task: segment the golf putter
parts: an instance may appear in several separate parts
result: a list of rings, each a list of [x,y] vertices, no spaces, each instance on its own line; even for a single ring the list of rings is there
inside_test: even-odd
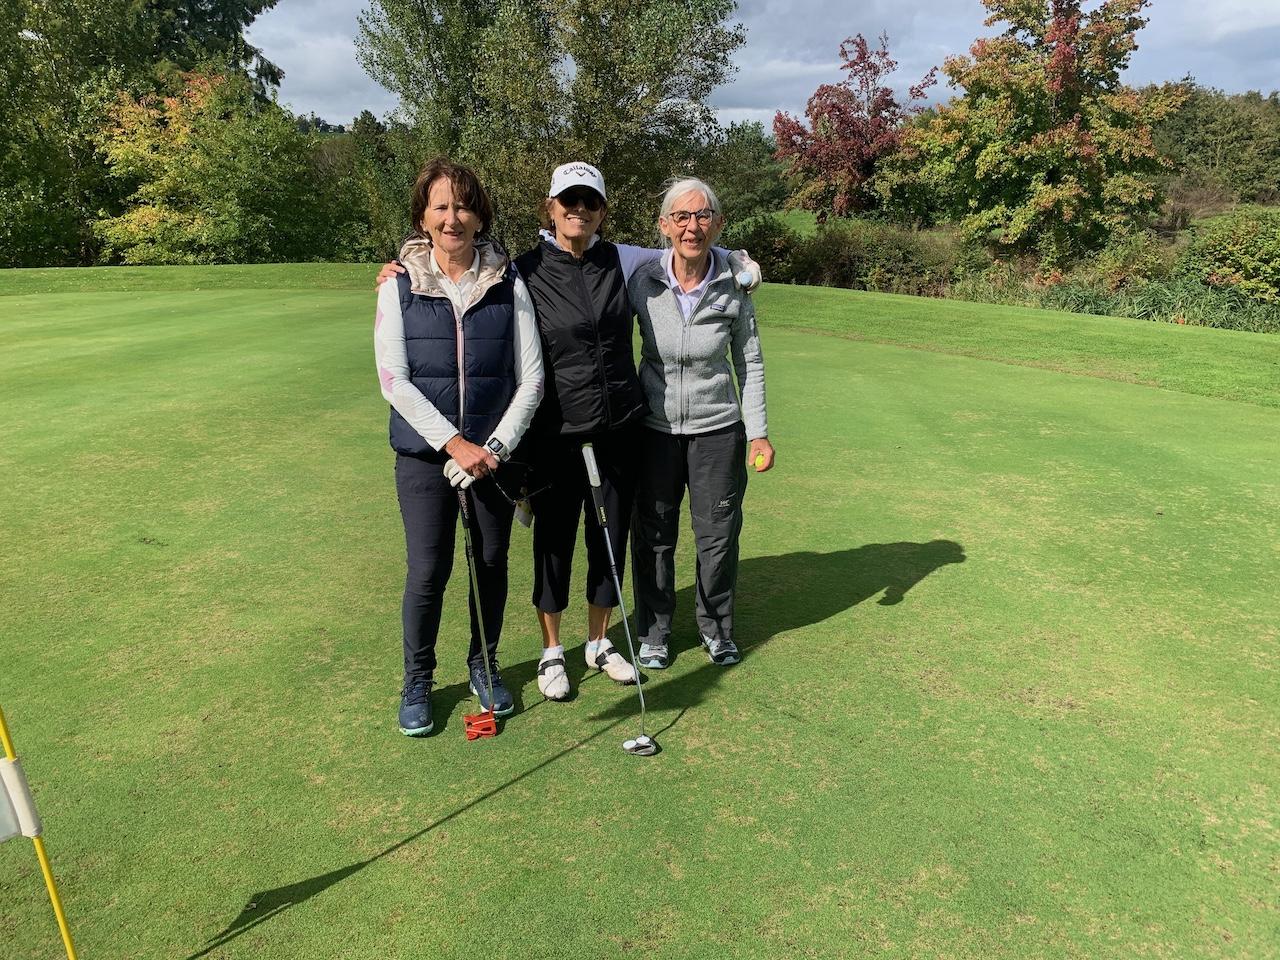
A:
[[[493,683],[487,645],[487,633],[485,629],[471,534],[471,511],[466,489],[458,488],[457,493],[462,516],[465,548],[470,582],[482,644],[482,654],[488,691],[489,709],[473,715],[464,715],[464,729],[467,741],[496,736],[498,732],[497,720],[493,710]]]
[[[625,740],[623,746],[624,751],[637,756],[652,756],[659,752],[660,748],[656,741],[645,732],[646,708],[642,686],[640,670],[630,632],[627,613],[623,598],[622,588],[608,533],[606,513],[598,468],[592,444],[588,442],[583,445],[582,452],[596,510],[597,518],[605,544],[610,571],[616,590],[631,662],[636,672],[636,686],[640,707],[640,736]]]

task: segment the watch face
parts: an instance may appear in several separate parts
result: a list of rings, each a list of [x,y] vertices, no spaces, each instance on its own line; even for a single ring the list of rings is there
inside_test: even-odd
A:
[[[487,441],[487,448],[492,452],[496,454],[501,452],[503,448],[502,442],[494,438]]]

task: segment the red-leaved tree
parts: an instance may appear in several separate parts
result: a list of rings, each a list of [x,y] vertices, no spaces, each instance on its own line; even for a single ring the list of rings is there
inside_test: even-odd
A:
[[[868,184],[880,159],[898,148],[904,119],[922,108],[914,102],[924,98],[926,90],[935,83],[936,68],[908,90],[906,107],[885,81],[899,66],[888,52],[888,36],[882,33],[878,49],[872,49],[861,33],[842,42],[840,52],[845,79],[835,84],[822,84],[809,99],[805,112],[808,123],[781,111],[776,114],[773,126],[778,159],[786,161],[800,185],[791,198],[791,204],[823,214],[830,212],[840,216],[865,210],[877,202]]]
[[[1038,252],[1045,268],[1057,268],[1103,246],[1118,233],[1140,228],[1160,204],[1158,177],[1167,167],[1154,141],[1153,126],[1179,107],[1186,93],[1174,84],[1140,93],[1121,83],[1151,0],[1104,0],[1086,5],[1082,0],[981,0],[988,11],[987,26],[1006,25],[1000,34],[975,41],[968,55],[948,58],[942,68],[951,86],[962,92],[907,132],[899,155],[882,169],[877,183],[890,205],[911,214],[929,208],[960,224],[966,233],[1004,254]]]

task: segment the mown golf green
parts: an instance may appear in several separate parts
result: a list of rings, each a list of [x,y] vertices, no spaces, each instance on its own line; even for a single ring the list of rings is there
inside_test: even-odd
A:
[[[777,470],[750,480],[738,616],[744,663],[720,670],[694,647],[689,536],[681,546],[681,625],[674,666],[645,685],[662,754],[641,760],[619,749],[637,730],[634,693],[583,669],[579,641],[570,649],[576,700],[544,703],[533,676],[539,644],[529,599],[529,534],[517,528],[502,662],[520,707],[495,740],[465,742],[465,575],[460,548],[442,633],[434,736],[412,741],[396,733],[403,544],[371,347],[371,267],[294,267],[9,272],[0,277],[1,477],[0,698],[31,781],[82,958],[376,958],[1277,957],[1280,943],[1280,338],[1025,310],[801,288],[765,287],[759,294]],[[45,960],[62,954],[29,841],[0,846],[0,957]],[[585,614],[575,602],[565,628],[581,638]]]

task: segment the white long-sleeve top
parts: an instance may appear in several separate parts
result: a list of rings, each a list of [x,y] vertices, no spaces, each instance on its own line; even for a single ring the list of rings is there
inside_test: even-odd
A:
[[[460,431],[411,383],[398,285],[392,281],[380,285],[375,316],[374,353],[383,397],[432,448],[440,451]],[[533,304],[523,280],[515,276],[513,288],[514,312],[513,346],[516,357],[515,370],[516,388],[510,404],[491,436],[501,442],[508,451],[514,450],[527,429],[543,393],[543,368],[541,346]],[[471,265],[456,283],[445,274],[433,256],[420,258],[429,265],[435,280],[451,302],[457,319],[484,294],[479,285],[481,257],[478,249]]]

